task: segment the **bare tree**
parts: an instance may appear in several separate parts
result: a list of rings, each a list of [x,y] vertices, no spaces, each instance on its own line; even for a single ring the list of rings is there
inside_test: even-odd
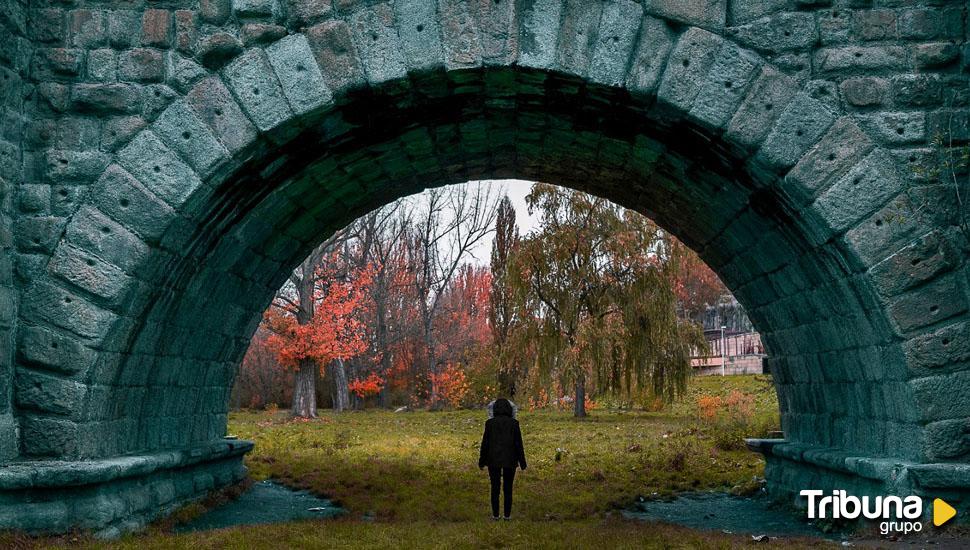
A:
[[[499,194],[493,193],[493,186],[468,184],[427,190],[423,203],[418,207],[408,240],[412,255],[411,260],[417,271],[414,282],[420,312],[428,373],[438,373],[434,320],[439,307],[442,294],[464,261],[472,256],[474,248],[494,230]],[[438,398],[432,387],[431,403],[434,408],[437,404]]]
[[[378,371],[384,375],[390,371],[393,359],[391,351],[394,345],[408,336],[410,332],[400,314],[400,304],[395,303],[401,296],[399,271],[408,267],[401,259],[402,244],[411,224],[412,201],[405,198],[368,214],[357,221],[354,230],[355,238],[359,241],[357,264],[362,267],[368,265],[374,270],[370,290],[373,307],[371,323],[373,356],[379,359]],[[378,398],[381,405],[386,405],[386,387],[382,387]]]

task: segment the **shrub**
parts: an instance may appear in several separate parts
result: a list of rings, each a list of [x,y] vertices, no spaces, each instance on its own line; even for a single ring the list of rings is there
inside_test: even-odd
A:
[[[704,395],[697,398],[698,417],[704,430],[713,439],[715,447],[724,450],[740,449],[744,447],[744,439],[748,437],[754,437],[762,435],[767,429],[764,422],[755,420],[754,416],[755,402],[754,396],[733,389],[727,397]]]
[[[435,393],[440,400],[456,408],[462,405],[465,398],[468,393],[470,388],[464,372],[460,366],[455,364],[450,364],[439,373],[432,373],[430,377]]]

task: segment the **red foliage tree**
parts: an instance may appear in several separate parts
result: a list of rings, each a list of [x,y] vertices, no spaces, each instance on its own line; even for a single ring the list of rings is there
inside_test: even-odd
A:
[[[339,256],[335,252],[315,269],[314,279],[319,282],[315,287],[313,295],[313,317],[306,323],[300,324],[295,312],[283,305],[269,308],[264,316],[264,320],[271,333],[266,342],[282,365],[295,368],[303,361],[311,360],[321,370],[333,361],[342,361],[364,353],[368,348],[365,326],[362,320],[369,306],[370,294],[367,290],[373,278],[373,268],[369,266],[361,270],[343,271]]]
[[[467,364],[471,353],[476,347],[489,344],[493,338],[489,326],[489,305],[492,275],[488,267],[465,264],[459,270],[454,279],[444,292],[441,308],[435,320],[438,338],[436,355],[445,363],[460,364]]]

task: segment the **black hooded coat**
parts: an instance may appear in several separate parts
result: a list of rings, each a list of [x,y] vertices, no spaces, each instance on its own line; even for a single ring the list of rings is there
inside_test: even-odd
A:
[[[507,399],[499,399],[494,403],[493,410],[494,417],[486,421],[480,449],[479,467],[514,468],[518,465],[523,471],[527,466],[519,423],[513,416],[512,406]]]

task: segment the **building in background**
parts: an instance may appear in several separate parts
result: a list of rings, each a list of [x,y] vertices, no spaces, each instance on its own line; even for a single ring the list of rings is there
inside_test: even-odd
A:
[[[701,321],[709,348],[709,354],[698,354],[692,359],[693,374],[702,375],[759,374],[764,372],[763,360],[766,355],[758,332],[754,329],[743,308],[730,294],[724,296],[716,305],[708,306]]]

